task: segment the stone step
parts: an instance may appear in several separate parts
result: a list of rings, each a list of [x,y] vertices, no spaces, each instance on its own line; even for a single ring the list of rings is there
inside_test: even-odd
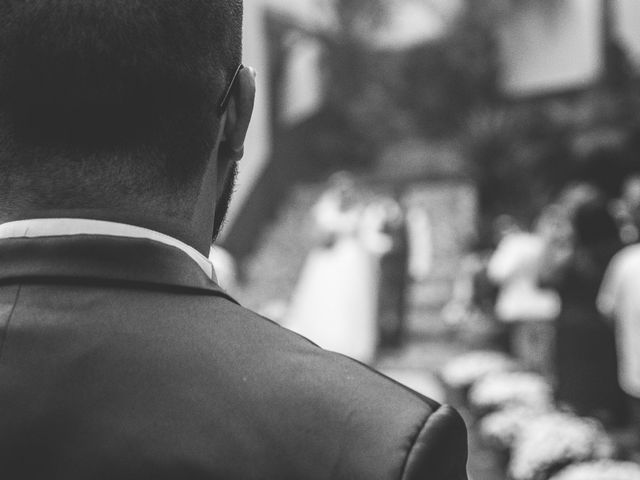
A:
[[[320,184],[295,186],[286,194],[287,198],[272,224],[264,231],[258,249],[251,258],[247,260],[243,266],[245,285],[242,295],[246,305],[252,308],[259,308],[275,301],[288,301],[295,286],[306,257],[312,245],[309,212],[325,187]]]
[[[453,281],[449,279],[430,279],[430,280],[413,285],[410,290],[409,295],[409,301],[415,308],[422,309],[440,309],[450,300],[453,289]]]
[[[449,328],[442,318],[442,312],[438,310],[423,310],[419,311],[410,308],[406,320],[406,328],[416,333],[427,333],[433,335],[438,334],[447,335]]]

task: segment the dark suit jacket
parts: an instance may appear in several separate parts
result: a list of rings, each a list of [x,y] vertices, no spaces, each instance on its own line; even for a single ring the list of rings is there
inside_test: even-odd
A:
[[[79,236],[42,239],[0,240],[0,476],[11,480],[32,479],[94,479],[349,480],[465,480],[466,429],[456,412],[406,389],[350,359],[321,350],[308,341],[239,306],[201,271],[195,262],[178,249],[150,241],[104,237]]]

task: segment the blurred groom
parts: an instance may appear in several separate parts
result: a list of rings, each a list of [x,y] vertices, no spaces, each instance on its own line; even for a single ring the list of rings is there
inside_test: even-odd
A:
[[[352,360],[327,352],[240,306],[220,288],[206,254],[224,219],[253,106],[255,85],[253,69],[241,67],[242,0],[1,0],[0,5],[0,385],[0,464],[3,477],[13,480],[56,479],[369,480],[465,480],[466,431],[457,413],[398,385]]]

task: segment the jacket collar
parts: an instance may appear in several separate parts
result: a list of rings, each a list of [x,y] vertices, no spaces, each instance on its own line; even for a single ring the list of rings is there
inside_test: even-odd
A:
[[[0,225],[0,250],[0,283],[18,282],[95,284],[190,291],[218,295],[235,301],[217,285],[212,266],[210,275],[190,253],[179,245],[160,240],[153,235],[146,235],[140,230],[137,237],[130,232],[125,236],[125,230],[92,230],[73,228],[66,231],[42,230],[44,224],[36,222],[37,228],[22,229],[10,224]]]
[[[129,238],[144,238],[162,243],[180,249],[195,261],[212,280],[217,281],[213,266],[209,260],[194,248],[171,236],[146,228],[129,224],[92,219],[74,218],[35,218],[4,223],[0,225],[0,238],[34,238],[79,235],[102,235]]]

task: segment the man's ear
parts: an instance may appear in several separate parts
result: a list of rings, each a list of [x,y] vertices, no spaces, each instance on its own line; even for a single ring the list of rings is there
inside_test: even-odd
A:
[[[222,142],[220,146],[221,152],[222,160],[232,160],[236,161],[241,159],[244,151],[244,144],[254,107],[256,88],[255,76],[256,76],[255,70],[251,67],[245,67],[239,72],[227,110]]]

